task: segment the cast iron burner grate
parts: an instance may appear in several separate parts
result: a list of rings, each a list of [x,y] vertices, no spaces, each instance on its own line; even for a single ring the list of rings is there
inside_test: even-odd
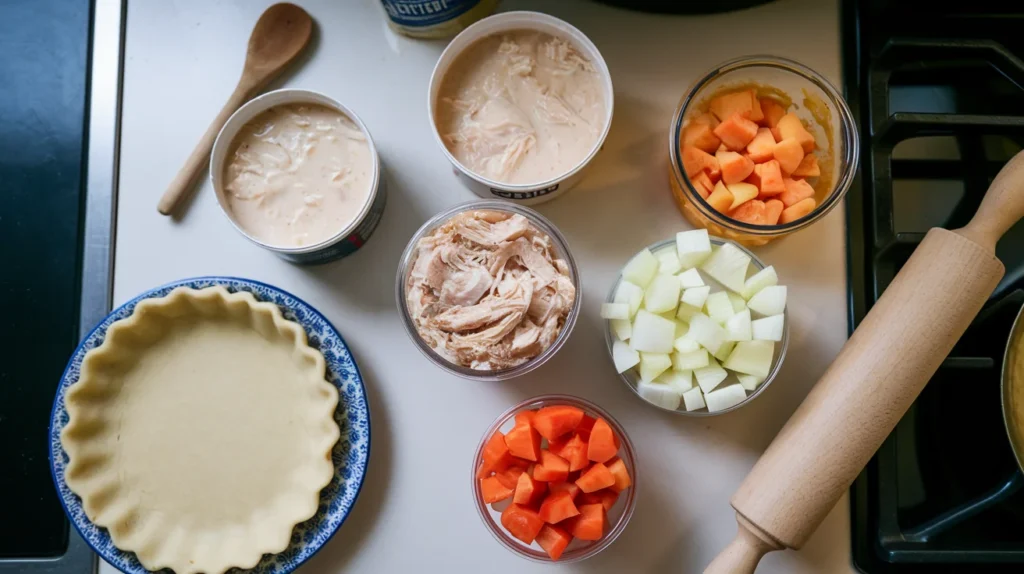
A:
[[[975,0],[954,14],[937,2],[904,1],[893,7],[880,0],[846,0],[843,5],[844,76],[848,100],[859,121],[863,154],[861,173],[848,197],[847,210],[851,325],[857,325],[932,226],[955,228],[968,223],[996,172],[1024,143],[1024,5]],[[1024,572],[1024,475],[1020,475],[1004,430],[1000,402],[1000,373],[1005,346],[1014,318],[1024,302],[1024,225],[1018,225],[1002,240],[997,251],[1008,273],[988,304],[852,488],[853,557],[856,567],[870,573]],[[1003,6],[1015,6],[1020,14],[1007,14]]]

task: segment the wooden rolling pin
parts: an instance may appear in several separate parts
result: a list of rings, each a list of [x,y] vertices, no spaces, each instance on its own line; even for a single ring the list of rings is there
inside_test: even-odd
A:
[[[988,190],[976,215],[966,227],[953,231],[932,229],[844,346],[839,355],[756,464],[731,500],[739,526],[737,537],[706,567],[705,574],[752,574],[765,553],[784,548],[800,549],[887,437],[981,309],[1005,272],[994,251],[997,240],[1024,215],[1024,152],[1020,152],[1000,172]]]

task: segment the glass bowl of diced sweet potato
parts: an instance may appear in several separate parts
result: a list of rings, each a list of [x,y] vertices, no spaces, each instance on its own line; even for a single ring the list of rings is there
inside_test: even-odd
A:
[[[672,120],[669,137],[670,157],[669,175],[672,192],[683,215],[695,225],[707,228],[710,232],[748,246],[758,246],[811,225],[829,213],[842,200],[852,183],[859,161],[859,139],[853,116],[838,90],[821,75],[795,61],[769,56],[750,56],[723,63],[700,78],[683,97]]]

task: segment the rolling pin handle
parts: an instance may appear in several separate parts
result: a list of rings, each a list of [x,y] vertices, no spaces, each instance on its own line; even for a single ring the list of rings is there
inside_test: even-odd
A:
[[[761,558],[770,551],[779,550],[781,546],[768,542],[754,532],[755,527],[740,516],[737,516],[738,528],[737,534],[733,541],[724,549],[717,556],[704,570],[704,574],[754,574]]]
[[[1000,171],[990,186],[977,212],[968,225],[956,232],[989,249],[994,249],[996,242],[1015,224],[1024,217],[1024,151],[1017,153]]]

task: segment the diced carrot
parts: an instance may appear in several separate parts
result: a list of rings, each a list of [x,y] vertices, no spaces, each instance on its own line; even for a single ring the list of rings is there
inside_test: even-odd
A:
[[[591,493],[584,493],[579,496],[578,507],[583,505],[592,504],[601,504],[604,508],[606,512],[611,510],[618,498],[619,494],[610,488]]]
[[[554,440],[548,441],[547,450],[559,456],[562,456],[562,450],[571,438],[569,435],[564,437],[560,437]]]
[[[527,472],[523,472],[519,478],[514,493],[513,502],[525,506],[533,507],[537,505],[542,501],[547,489],[547,483],[535,479]]]
[[[707,173],[702,171],[702,172],[692,179],[694,189],[705,199],[709,196],[714,187],[714,185]]]
[[[484,447],[482,455],[482,462],[477,474],[477,478],[484,478],[491,475],[491,473],[505,466],[510,457],[508,448],[504,440],[504,436],[497,430],[488,440]]]
[[[603,536],[606,522],[605,509],[602,504],[589,504],[578,507],[580,515],[574,518],[567,524],[569,532],[576,538],[583,540],[598,540]]]
[[[615,478],[606,466],[601,463],[596,463],[583,473],[576,483],[584,493],[590,493],[601,489],[610,487],[615,484]]]
[[[774,158],[778,161],[782,172],[786,174],[791,174],[800,164],[804,155],[803,149],[798,141],[794,139],[784,139],[777,143],[773,151]]]
[[[526,472],[523,468],[516,466],[509,466],[501,470],[495,472],[495,476],[501,484],[510,489],[515,489],[520,476]]]
[[[797,168],[792,173],[793,177],[817,177],[821,174],[817,156],[812,153],[808,153],[803,159]]]
[[[574,434],[557,454],[569,462],[569,468],[570,472],[580,470],[586,467],[588,463],[587,452],[588,446],[586,441],[579,437],[579,435]]]
[[[573,501],[573,496],[568,491],[562,490],[563,491],[549,493],[540,506],[539,515],[541,519],[550,524],[555,524],[564,520],[580,514]]]
[[[729,214],[730,217],[739,221],[755,225],[762,225],[765,218],[766,207],[764,202],[756,199],[753,199],[744,203],[730,213]]]
[[[575,480],[577,480],[583,471],[581,470],[577,471],[571,471],[568,475],[566,482],[570,484],[575,484]]]
[[[787,208],[790,207],[803,200],[815,196],[814,188],[803,179],[798,179],[784,178],[785,191],[777,197],[779,198]]]
[[[753,140],[757,133],[758,127],[756,123],[738,114],[734,114],[727,119],[723,121],[713,130],[714,134],[720,138],[722,143],[732,150],[737,151],[742,151]]]
[[[712,193],[706,200],[709,205],[717,211],[724,214],[728,212],[729,207],[731,207],[733,200],[732,194],[720,180]]]
[[[775,140],[768,128],[758,128],[755,136],[746,147],[748,156],[756,163],[763,163],[773,158],[773,151],[776,144]]]
[[[508,506],[502,513],[501,518],[501,523],[511,535],[527,544],[531,544],[535,539],[545,524],[537,512],[529,508],[513,503]]]
[[[574,431],[582,420],[584,414],[581,409],[567,405],[556,405],[541,408],[534,417],[533,425],[542,436],[550,441]]]
[[[545,524],[536,537],[536,541],[552,560],[558,560],[571,541],[573,537],[564,529],[555,525]]]
[[[616,458],[607,465],[608,469],[615,478],[615,484],[610,488],[620,493],[631,485],[631,478],[624,462],[621,458]]]
[[[761,196],[771,196],[779,194],[785,191],[785,187],[780,165],[777,160],[772,159],[760,165],[761,184],[759,188]]]
[[[784,204],[779,199],[771,199],[765,202],[766,209],[765,210],[765,225],[777,225],[782,212],[785,208]]]
[[[585,442],[589,442],[590,434],[593,427],[596,422],[595,418],[585,414],[581,422],[577,427],[576,432]]]
[[[746,117],[752,121],[758,123],[762,122],[764,119],[764,113],[759,100],[754,89],[749,90],[751,101],[751,113]]]
[[[603,418],[598,418],[593,427],[588,445],[588,458],[593,461],[603,463],[614,457],[617,453],[620,446],[619,441],[609,424]]]
[[[511,455],[530,461],[539,461],[541,452],[541,437],[537,430],[532,427],[530,423],[532,416],[521,413],[516,415],[516,425],[505,435],[504,439]]]
[[[760,98],[759,102],[764,116],[762,123],[769,128],[775,128],[779,121],[786,113],[785,108],[779,103],[773,99],[765,97],[766,98]]]
[[[682,153],[682,160],[684,168],[688,176],[692,178],[703,171],[707,171],[710,177],[714,173],[720,171],[717,158],[698,148],[691,146],[684,146]]]
[[[698,123],[690,121],[682,130],[682,139],[684,146],[693,146],[703,150],[709,153],[713,153],[721,143],[720,138],[713,133],[713,127],[705,123]]]
[[[753,171],[755,163],[747,157],[733,151],[718,151],[715,156],[722,172],[722,180],[726,184],[739,183],[746,179]]]
[[[495,477],[487,477],[480,480],[480,484],[481,492],[484,502],[489,504],[507,499],[513,495],[514,490],[505,486]]]
[[[779,224],[785,224],[799,219],[811,213],[816,208],[816,201],[812,198],[807,198],[783,210],[779,219]]]
[[[776,127],[782,140],[790,139],[794,139],[799,142],[804,152],[809,153],[814,151],[816,145],[814,137],[804,126],[798,116],[791,112],[780,118]]]
[[[729,208],[729,212],[752,199],[756,198],[759,192],[757,187],[748,183],[741,182],[733,184],[727,186],[727,188],[733,196],[733,201]]]
[[[555,482],[564,481],[568,478],[569,468],[569,463],[564,459],[546,450],[541,451],[541,463],[535,466],[533,472],[533,478],[546,482]]]
[[[552,493],[564,491],[568,491],[574,500],[580,493],[580,487],[573,481],[571,482],[567,481],[565,482],[561,482],[547,483],[549,484],[548,488]]]
[[[745,118],[750,118],[753,113],[753,99],[751,90],[742,90],[717,96],[709,103],[709,110],[720,120],[724,121],[735,113]]]
[[[537,411],[535,410],[527,410],[516,413],[514,416],[515,425],[528,425],[532,426],[534,417]]]

